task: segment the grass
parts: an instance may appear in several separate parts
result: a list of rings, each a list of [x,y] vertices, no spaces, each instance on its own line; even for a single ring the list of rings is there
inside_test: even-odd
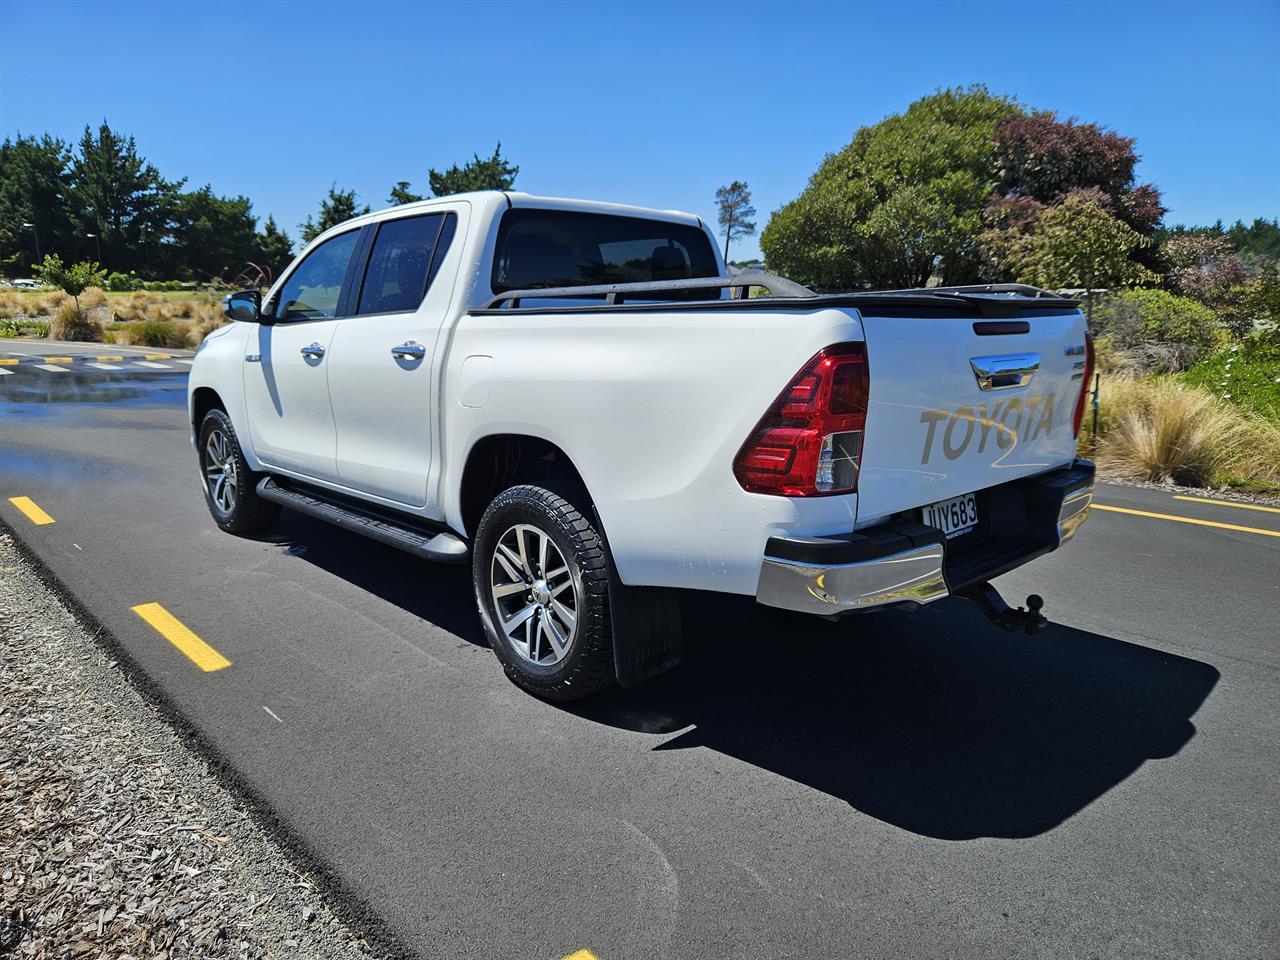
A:
[[[80,295],[80,304],[85,317],[85,323],[72,324],[69,314],[63,315],[74,302],[65,293],[55,290],[0,289],[0,337],[31,336],[59,339],[90,339],[117,343],[176,348],[197,346],[208,332],[225,322],[220,306],[220,295],[215,291],[141,291],[117,293],[90,288]],[[74,335],[69,337],[60,336],[60,332]]]
[[[1280,343],[1259,339],[1220,353],[1192,367],[1180,377],[1183,382],[1206,389],[1233,405],[1271,420],[1280,423]]]

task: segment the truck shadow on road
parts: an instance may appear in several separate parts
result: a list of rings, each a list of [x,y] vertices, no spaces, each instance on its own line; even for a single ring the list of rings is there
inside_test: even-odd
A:
[[[829,624],[740,603],[696,600],[686,604],[687,656],[679,668],[636,689],[618,690],[560,709],[590,721],[655,735],[654,750],[709,748],[840,798],[869,816],[919,834],[940,839],[1027,838],[1049,831],[1128,778],[1146,761],[1174,757],[1195,734],[1192,719],[1220,677],[1209,664],[1055,623],[1035,638],[1004,633],[991,626],[968,601],[947,599],[915,613],[886,612]],[[280,541],[308,545],[303,558],[464,640],[482,645],[467,569],[427,564],[305,518],[288,517]]]
[[[1220,673],[1205,663],[1057,624],[1033,638],[997,631],[965,600],[947,600],[914,614],[887,612],[833,626],[756,611],[695,610],[685,619],[693,640],[681,668],[636,690],[618,691],[575,708],[574,712],[601,723],[658,733],[693,728],[654,747],[660,751],[701,747],[715,750],[838,797],[868,815],[920,835],[949,840],[1032,837],[1051,830],[1130,776],[1147,760],[1173,757],[1196,733],[1191,719],[1216,684]]]

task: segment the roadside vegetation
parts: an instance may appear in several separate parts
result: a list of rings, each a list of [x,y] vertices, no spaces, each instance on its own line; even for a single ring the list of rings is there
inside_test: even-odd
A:
[[[209,331],[226,322],[221,310],[222,290],[196,290],[177,292],[135,291],[128,293],[115,293],[91,286],[80,293],[78,307],[75,299],[63,290],[0,290],[0,338],[27,337],[80,340],[168,348],[195,348]]]

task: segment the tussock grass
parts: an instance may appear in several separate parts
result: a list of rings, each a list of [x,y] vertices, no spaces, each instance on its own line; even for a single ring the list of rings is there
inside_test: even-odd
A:
[[[90,317],[84,310],[77,308],[75,302],[69,299],[56,312],[49,324],[48,338],[57,340],[100,342],[103,336],[102,326],[97,320]]]
[[[1280,425],[1242,412],[1204,390],[1169,379],[1139,379],[1111,378],[1103,383],[1100,398],[1098,433],[1099,470],[1106,475],[1204,487],[1225,479],[1268,487],[1280,483]]]
[[[124,344],[168,348],[182,348],[188,346],[188,330],[186,326],[166,319],[146,319],[121,325],[113,331],[114,342]]]

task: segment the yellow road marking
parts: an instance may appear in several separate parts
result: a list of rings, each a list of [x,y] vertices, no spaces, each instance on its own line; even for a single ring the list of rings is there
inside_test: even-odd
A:
[[[11,503],[35,524],[40,525],[54,524],[55,520],[28,497],[21,496],[9,498]]]
[[[1175,495],[1172,499],[1179,500],[1197,502],[1273,513],[1280,514],[1280,508],[1271,507],[1259,505],[1209,499],[1189,496]]]
[[[68,363],[73,362],[73,358],[69,356],[55,357],[50,357],[46,356],[41,358],[45,363]]]
[[[1185,523],[1280,538],[1280,531],[1274,531],[1219,522],[1110,506],[1099,504],[1095,501],[1092,505],[1092,509],[1107,511]]]
[[[210,646],[158,603],[153,602],[135,606],[130,608],[206,673],[229,667],[231,662]]]
[[[124,357],[121,355],[110,355],[106,356],[98,356],[94,358],[96,361],[100,362],[123,361]]]
[[[20,360],[17,358],[2,358],[0,361],[0,365],[14,365],[19,364]]]
[[[577,951],[563,958],[563,960],[598,960],[597,956],[592,952],[584,948]]]
[[[156,360],[171,359],[173,355],[167,354],[149,354],[145,355],[144,359],[149,360]]]

